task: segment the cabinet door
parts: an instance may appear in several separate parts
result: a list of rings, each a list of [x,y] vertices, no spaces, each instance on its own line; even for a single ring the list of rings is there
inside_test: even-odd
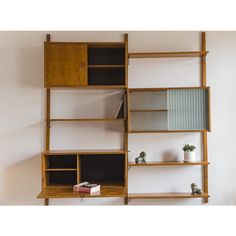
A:
[[[193,131],[196,130],[206,130],[210,131],[210,108],[209,103],[210,105],[209,94],[209,88],[204,89],[178,89],[168,90],[168,130],[189,130]]]
[[[45,43],[45,87],[57,86],[61,87],[66,86],[87,86],[87,44],[73,43]]]

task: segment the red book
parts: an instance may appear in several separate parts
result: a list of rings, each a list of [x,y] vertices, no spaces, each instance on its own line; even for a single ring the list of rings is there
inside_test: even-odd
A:
[[[73,191],[78,191],[82,193],[92,193],[100,191],[100,185],[96,184],[91,184],[87,182],[83,182],[83,183],[76,185],[73,187]]]

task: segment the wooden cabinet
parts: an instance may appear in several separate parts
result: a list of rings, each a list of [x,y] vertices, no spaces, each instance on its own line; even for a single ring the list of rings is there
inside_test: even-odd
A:
[[[210,88],[194,87],[180,87],[178,88],[147,88],[129,89],[129,98],[130,104],[129,108],[130,126],[129,132],[134,133],[146,133],[179,132],[195,132],[210,131]]]
[[[125,73],[127,66],[125,63],[125,43],[74,43],[50,42],[45,42],[44,56],[45,55],[45,88],[56,87],[85,87],[89,86],[104,87],[108,87],[123,88],[126,83],[127,77]]]
[[[208,187],[208,172],[207,133],[210,129],[210,90],[206,85],[206,60],[205,33],[202,33],[202,51],[178,52],[136,52],[128,53],[128,35],[125,35],[124,42],[92,42],[74,43],[50,42],[50,35],[47,35],[47,42],[45,42],[45,85],[47,89],[46,98],[46,119],[45,134],[46,139],[45,151],[42,155],[42,191],[37,197],[45,199],[45,205],[49,205],[49,198],[74,198],[97,197],[124,197],[124,203],[128,205],[128,200],[144,198],[162,198],[167,199],[172,198],[176,199],[187,198],[203,198],[206,204],[209,198]],[[200,132],[202,140],[202,150],[203,156],[200,161],[189,163],[173,161],[166,162],[160,161],[148,162],[144,164],[139,164],[128,162],[128,139],[129,133],[167,133],[170,132]],[[174,58],[177,57],[199,57],[201,64],[201,87],[163,88],[128,88],[128,59],[161,58]],[[88,88],[95,89],[125,89],[124,99],[115,118],[88,118],[78,119],[74,118],[68,119],[51,119],[51,91],[53,87],[65,89],[69,87],[80,89]],[[102,122],[120,120],[124,122],[122,150],[50,150],[51,122]],[[185,193],[180,192],[168,193],[128,193],[128,171],[130,167],[147,166],[194,166],[196,165],[202,166],[203,194],[199,195],[193,195],[189,192]],[[73,192],[72,186],[83,181],[87,181],[101,184],[101,191],[96,194],[88,194]]]
[[[79,86],[87,86],[87,80],[88,82],[87,75],[87,44],[83,43],[51,43],[45,42],[44,53],[45,51],[45,87],[57,87],[70,86],[74,87]]]

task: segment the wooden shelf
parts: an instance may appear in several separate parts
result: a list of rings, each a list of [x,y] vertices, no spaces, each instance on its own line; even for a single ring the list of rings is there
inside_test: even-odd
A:
[[[120,47],[124,48],[125,47],[125,43],[123,42],[87,42],[89,48],[105,48],[103,47],[108,48],[122,48]]]
[[[77,171],[77,168],[46,168],[48,169],[44,169],[47,171]]]
[[[191,193],[185,192],[177,192],[175,193],[129,193],[128,196],[129,199],[148,199],[146,198],[153,199],[170,199],[187,198],[209,198],[210,196],[208,194],[204,193],[200,195],[192,195]]]
[[[88,65],[88,68],[125,68],[125,65]]]
[[[152,109],[148,110],[136,109],[131,109],[130,112],[166,112],[169,110],[165,109],[154,109],[150,110]]]
[[[93,121],[91,122],[103,121],[101,122],[108,121],[122,121],[125,119],[117,118],[118,119],[114,118],[86,118],[84,119],[51,119],[48,121],[53,122],[88,122]]]
[[[99,150],[93,149],[95,150],[55,150],[45,151],[44,154],[47,155],[71,155],[88,154],[125,154],[125,150],[119,149],[97,149]]]
[[[134,53],[130,53],[128,54],[129,58],[171,58],[188,57],[200,57],[204,56],[209,52],[194,51],[191,51],[187,52],[146,52]]]
[[[207,132],[207,130],[130,130],[129,133],[184,133],[188,132],[191,133],[198,132],[196,133],[203,132]]]
[[[161,88],[129,88],[128,91],[131,92],[157,92],[171,90],[175,90],[190,89],[207,89],[210,87],[168,87],[164,88],[165,87]]]
[[[128,166],[138,166],[136,167],[145,166],[181,166],[198,165],[209,165],[209,162],[200,161],[196,162],[180,162],[174,161],[170,162],[161,161],[157,162],[147,162],[146,164],[142,164],[142,163],[137,164],[134,162],[132,162],[128,163]]]
[[[42,192],[36,197],[41,198],[83,198],[102,197],[125,197],[126,195],[126,189],[125,187],[117,186],[101,186],[101,190],[100,192],[92,193],[94,194],[84,193],[74,192],[72,188],[73,187],[48,187],[42,190]]]
[[[126,88],[125,86],[121,85],[101,85],[103,86],[99,85],[90,85],[86,86],[55,86],[45,87],[53,90],[121,90]]]

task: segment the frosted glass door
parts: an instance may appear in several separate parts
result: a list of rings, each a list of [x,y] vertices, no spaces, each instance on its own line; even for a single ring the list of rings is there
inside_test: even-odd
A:
[[[168,130],[208,130],[208,93],[207,89],[174,89],[167,91],[168,121]]]
[[[167,130],[167,91],[149,91],[147,92],[132,92],[130,95],[130,108],[131,130],[133,131],[145,131],[149,132],[154,131]]]

